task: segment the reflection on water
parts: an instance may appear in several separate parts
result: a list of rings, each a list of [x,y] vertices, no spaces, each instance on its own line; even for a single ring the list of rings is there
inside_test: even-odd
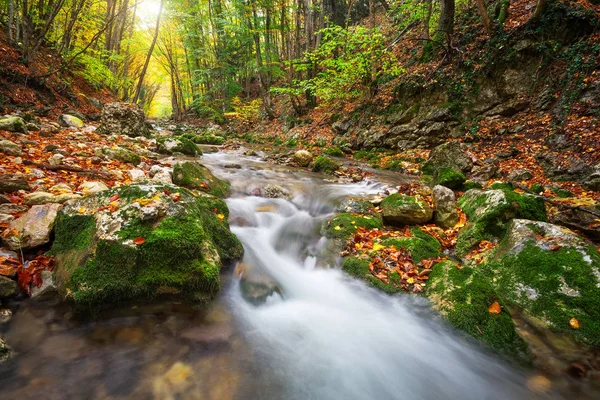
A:
[[[327,183],[320,177],[285,167],[266,164],[238,153],[207,154],[203,161],[219,176],[231,180],[235,193],[229,201],[232,227],[246,248],[244,274],[258,274],[262,286],[255,287],[253,293],[266,289],[259,301],[249,302],[231,268],[223,271],[223,289],[218,299],[205,310],[193,310],[179,304],[167,304],[118,310],[89,321],[75,319],[67,307],[51,302],[26,302],[10,305],[14,312],[12,320],[0,326],[0,333],[14,349],[14,358],[0,366],[0,398],[27,399],[274,399],[526,399],[539,397],[525,388],[526,373],[508,366],[450,329],[431,314],[425,299],[414,296],[386,296],[341,273],[331,262],[331,248],[319,233],[319,226],[332,211],[336,200],[358,193],[376,193],[385,187],[377,183],[342,185]],[[266,182],[283,185],[295,195],[292,201],[245,196]],[[241,169],[229,170],[221,167],[232,161],[243,165]],[[394,184],[405,179],[396,175]]]

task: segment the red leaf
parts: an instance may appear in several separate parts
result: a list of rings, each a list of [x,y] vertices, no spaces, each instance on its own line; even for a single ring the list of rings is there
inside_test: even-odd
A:
[[[109,198],[110,202],[117,201],[115,200],[119,199],[119,194],[117,193],[115,194]]]
[[[139,245],[143,244],[144,242],[145,244],[145,238],[141,237],[140,237],[133,239],[134,244]]]

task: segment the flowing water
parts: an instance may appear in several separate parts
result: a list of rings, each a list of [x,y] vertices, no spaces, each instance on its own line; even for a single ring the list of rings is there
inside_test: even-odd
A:
[[[90,322],[74,318],[68,308],[53,301],[27,301],[8,305],[15,312],[9,324],[0,324],[0,334],[16,350],[12,360],[0,366],[0,398],[25,399],[374,399],[532,399],[540,396],[526,389],[528,373],[506,363],[451,328],[432,313],[425,298],[409,295],[387,296],[342,273],[319,228],[340,201],[352,195],[375,194],[404,179],[396,174],[378,175],[372,183],[336,184],[314,174],[266,163],[237,151],[205,155],[202,161],[218,175],[231,180],[235,194],[228,200],[232,229],[245,246],[243,273],[262,279],[275,288],[261,304],[247,301],[233,267],[223,271],[223,289],[218,299],[207,309],[198,311],[174,303],[119,310]],[[291,201],[246,195],[267,182],[286,186],[293,194]],[[232,162],[241,164],[241,169],[222,168]],[[542,398],[562,398],[557,393]]]

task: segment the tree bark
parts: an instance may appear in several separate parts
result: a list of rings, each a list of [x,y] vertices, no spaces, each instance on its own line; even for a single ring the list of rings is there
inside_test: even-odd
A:
[[[154,36],[150,47],[141,73],[139,79],[133,100],[133,103],[137,103],[139,99],[145,75],[157,40],[160,28],[160,22],[164,4],[164,0],[161,0],[159,11],[157,18]]]
[[[487,32],[491,35],[493,32],[492,26],[490,20],[485,4],[485,0],[476,0],[477,8],[485,28]]]

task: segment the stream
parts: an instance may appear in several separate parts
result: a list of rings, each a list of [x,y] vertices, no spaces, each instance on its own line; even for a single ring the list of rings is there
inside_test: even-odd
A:
[[[352,195],[375,194],[405,179],[396,173],[376,173],[371,182],[342,184],[329,182],[326,177],[285,166],[270,164],[236,150],[203,155],[202,160],[216,175],[232,182],[233,195],[228,201],[232,229],[244,245],[243,273],[266,279],[278,286],[261,305],[247,301],[240,288],[239,268],[223,268],[221,294],[207,309],[195,310],[179,304],[163,304],[114,310],[93,321],[82,321],[55,300],[8,303],[14,314],[10,323],[0,324],[0,334],[14,349],[13,358],[0,366],[0,399],[274,399],[425,399],[512,399],[563,398],[557,392],[541,396],[526,388],[531,373],[514,367],[454,330],[432,312],[426,299],[413,295],[387,296],[342,273],[319,228],[340,201]],[[246,195],[267,183],[282,185],[293,193],[292,200],[272,199]],[[230,163],[240,164],[240,169],[223,168]]]

